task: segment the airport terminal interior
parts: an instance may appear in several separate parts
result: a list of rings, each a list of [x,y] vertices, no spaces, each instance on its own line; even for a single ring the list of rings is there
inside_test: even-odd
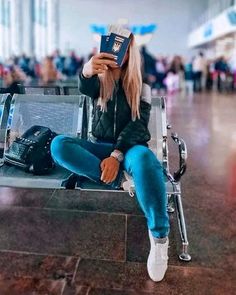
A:
[[[236,0],[118,0],[0,0],[0,295],[236,295]]]

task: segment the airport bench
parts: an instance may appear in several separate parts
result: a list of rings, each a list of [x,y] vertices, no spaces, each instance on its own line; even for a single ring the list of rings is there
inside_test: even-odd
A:
[[[11,104],[12,115],[11,116],[10,124],[7,125],[6,118],[2,125],[6,128],[5,147],[6,149],[16,137],[21,135],[29,128],[34,125],[41,125],[46,126],[59,134],[63,134],[71,136],[78,136],[82,138],[89,138],[91,131],[91,122],[92,104],[90,98],[82,95],[62,95],[58,96],[54,95],[14,95]],[[169,170],[168,144],[169,136],[168,131],[171,127],[167,124],[165,99],[162,97],[153,97],[149,127],[151,135],[150,147],[162,163],[166,174],[166,182],[168,202],[168,211],[171,213],[176,212],[182,245],[181,251],[179,258],[184,261],[190,261],[191,257],[188,252],[188,242],[182,203],[181,185],[180,180],[186,169],[187,150],[184,141],[179,138],[177,134],[171,134],[172,138],[178,147],[179,155],[179,166],[177,171],[172,175]],[[98,185],[86,179],[78,184],[75,176],[65,169],[58,167],[49,175],[37,176],[21,171],[21,170],[4,164],[0,169],[0,186],[7,186],[37,188],[72,188],[88,190],[107,190],[107,186]]]

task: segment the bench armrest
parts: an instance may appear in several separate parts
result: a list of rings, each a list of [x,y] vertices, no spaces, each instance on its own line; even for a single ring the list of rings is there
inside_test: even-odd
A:
[[[176,133],[172,133],[171,136],[175,143],[178,144],[179,152],[179,169],[175,172],[174,173],[174,178],[176,182],[178,182],[184,174],[186,170],[187,166],[186,167],[187,153],[187,149],[186,144],[182,138],[179,138],[178,134]]]

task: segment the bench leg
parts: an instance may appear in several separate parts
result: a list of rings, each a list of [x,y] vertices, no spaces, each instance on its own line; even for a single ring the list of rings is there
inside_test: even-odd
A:
[[[174,213],[175,211],[175,210],[172,198],[172,194],[167,194],[167,198],[168,202],[167,207],[167,212],[170,213]]]
[[[177,217],[179,229],[180,234],[182,243],[182,252],[179,256],[179,259],[183,261],[187,262],[191,260],[191,257],[188,252],[188,248],[189,244],[187,236],[186,226],[185,221],[183,209],[181,197],[181,193],[175,193],[174,196]]]

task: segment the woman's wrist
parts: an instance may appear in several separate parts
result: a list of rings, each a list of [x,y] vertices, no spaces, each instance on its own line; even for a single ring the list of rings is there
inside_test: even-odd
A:
[[[111,153],[111,155],[109,156],[113,157],[120,162],[122,162],[124,158],[124,156],[122,152],[116,149]]]
[[[84,78],[88,78],[86,79],[93,77],[87,73],[85,69],[84,71],[84,67],[82,71],[82,77]]]

